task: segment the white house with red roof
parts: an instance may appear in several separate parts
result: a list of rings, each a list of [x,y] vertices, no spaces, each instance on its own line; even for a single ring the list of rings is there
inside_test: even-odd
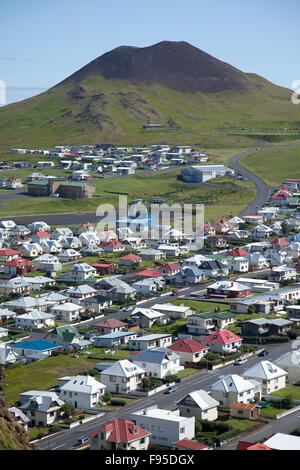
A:
[[[43,240],[50,240],[50,234],[48,232],[44,231],[39,231],[35,233],[31,236],[32,243],[39,243]]]
[[[0,249],[0,261],[2,262],[6,262],[10,261],[19,257],[21,253],[20,252],[10,248],[5,248],[7,249]]]
[[[171,263],[161,263],[156,265],[156,270],[164,274],[165,275],[174,275],[178,273],[181,269],[181,267],[178,263],[174,263],[170,262]]]
[[[129,266],[140,265],[142,261],[142,258],[132,253],[129,254],[119,258],[119,264],[123,266]]]
[[[12,260],[8,262],[4,265],[4,274],[11,276],[17,276],[26,274],[31,273],[35,271],[35,268],[32,262],[23,258],[20,257]]]
[[[179,339],[170,346],[167,348],[177,353],[180,357],[180,364],[184,365],[187,362],[193,362],[198,363],[205,355],[208,352],[209,348],[207,345],[204,345],[193,339]]]
[[[124,251],[125,249],[125,247],[120,241],[116,240],[112,240],[108,242],[101,242],[100,247],[106,252],[117,252]]]
[[[160,271],[157,271],[153,269],[147,269],[136,273],[136,279],[139,280],[145,279],[148,278],[154,278],[162,280],[164,276],[163,275]]]
[[[132,420],[118,419],[104,422],[99,430],[90,435],[90,450],[108,450],[112,451],[119,450],[148,450],[151,433],[138,426]]]
[[[232,332],[228,330],[218,330],[220,331],[215,331],[210,335],[202,340],[203,344],[209,347],[210,351],[220,353],[231,353],[236,351],[240,349],[242,345],[242,338],[241,338]]]

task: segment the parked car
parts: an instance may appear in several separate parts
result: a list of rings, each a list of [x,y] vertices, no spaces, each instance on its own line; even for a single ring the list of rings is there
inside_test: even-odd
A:
[[[130,307],[123,308],[124,313],[125,312],[128,312],[132,310],[133,308],[134,310],[134,306],[128,306]]]
[[[179,291],[177,289],[176,291],[172,291],[171,295],[174,296],[175,296],[179,295]]]
[[[269,351],[265,349],[263,350],[259,353],[258,352],[258,357],[263,357],[269,354]]]
[[[247,359],[245,358],[238,358],[234,363],[234,365],[241,365],[247,362]]]
[[[80,437],[77,442],[77,445],[88,444],[90,441],[90,439],[85,437]]]
[[[169,387],[165,390],[164,394],[169,394],[176,391],[177,389],[178,388],[174,385]]]

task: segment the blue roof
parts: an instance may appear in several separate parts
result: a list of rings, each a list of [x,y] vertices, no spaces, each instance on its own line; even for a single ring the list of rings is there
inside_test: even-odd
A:
[[[61,346],[51,342],[46,341],[42,339],[39,339],[31,341],[23,342],[12,346],[15,348],[26,349],[39,351],[43,351],[56,348],[60,348]]]

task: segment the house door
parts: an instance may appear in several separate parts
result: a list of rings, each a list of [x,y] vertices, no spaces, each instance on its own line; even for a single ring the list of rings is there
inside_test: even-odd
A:
[[[119,386],[117,383],[116,388],[116,393],[119,393]]]

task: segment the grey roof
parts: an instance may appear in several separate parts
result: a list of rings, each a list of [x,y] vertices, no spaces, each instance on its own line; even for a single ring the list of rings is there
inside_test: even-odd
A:
[[[167,360],[173,360],[180,359],[180,356],[173,351],[172,351],[167,348],[162,347],[160,348],[155,348],[147,349],[143,351],[133,359],[131,360],[135,363],[136,362],[145,362],[160,364],[164,361]]]

